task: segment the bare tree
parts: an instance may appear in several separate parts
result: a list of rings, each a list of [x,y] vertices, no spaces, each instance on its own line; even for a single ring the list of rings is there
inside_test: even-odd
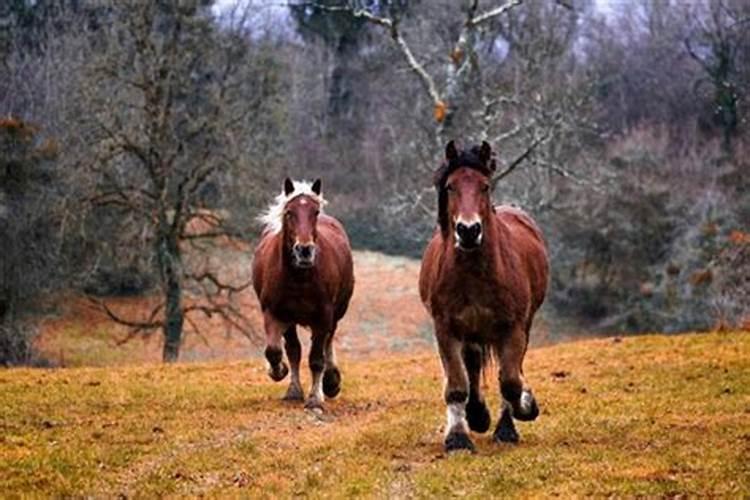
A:
[[[713,88],[713,114],[716,122],[722,131],[723,145],[726,152],[730,152],[733,138],[737,135],[740,123],[740,113],[739,109],[744,98],[744,90],[748,82],[743,82],[740,64],[743,57],[748,57],[742,52],[748,50],[747,40],[750,35],[750,9],[746,2],[738,2],[730,0],[707,0],[697,4],[695,9],[687,14],[690,30],[684,41],[686,49],[705,74],[705,80]]]
[[[233,297],[247,287],[250,281],[229,280],[217,270],[186,262],[186,252],[201,252],[208,248],[198,243],[235,235],[229,228],[228,213],[216,208],[210,192],[237,168],[235,126],[246,121],[251,108],[230,106],[230,98],[237,98],[238,76],[235,65],[242,57],[242,48],[235,42],[222,45],[211,21],[209,7],[202,2],[145,2],[131,0],[109,4],[114,21],[105,46],[97,49],[90,65],[90,78],[83,91],[91,112],[85,128],[94,156],[80,164],[88,174],[91,204],[112,214],[117,227],[118,250],[140,249],[151,258],[158,273],[162,297],[146,318],[125,318],[100,301],[110,318],[133,329],[133,333],[162,330],[164,337],[163,361],[172,362],[178,358],[185,322],[194,314],[222,317],[230,326],[251,335],[252,328],[233,302]],[[187,290],[195,291],[191,300],[185,300]]]

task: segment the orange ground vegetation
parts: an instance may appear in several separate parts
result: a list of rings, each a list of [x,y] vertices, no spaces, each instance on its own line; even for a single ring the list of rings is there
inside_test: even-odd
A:
[[[418,261],[368,252],[355,252],[356,286],[348,313],[339,326],[336,337],[337,348],[344,356],[377,357],[385,353],[406,351],[413,352],[431,348],[433,342],[431,322],[419,299],[417,291]],[[56,365],[70,366],[157,362],[161,359],[161,333],[157,331],[147,336],[140,335],[122,344],[123,340],[129,337],[129,329],[112,323],[103,311],[88,299],[80,297],[69,297],[60,304],[60,314],[43,322],[36,344],[43,358]],[[193,315],[194,326],[187,324],[181,360],[239,360],[257,356],[262,352],[262,319],[254,292],[249,288],[235,297],[235,304],[248,318],[254,334],[247,336],[230,327],[218,317],[210,319],[200,314]],[[146,318],[158,299],[154,297],[104,298],[109,307],[123,317]],[[249,277],[249,250],[240,248],[245,257],[237,259],[235,250],[231,272],[236,272],[244,283]],[[305,341],[310,336],[303,330],[301,335]]]

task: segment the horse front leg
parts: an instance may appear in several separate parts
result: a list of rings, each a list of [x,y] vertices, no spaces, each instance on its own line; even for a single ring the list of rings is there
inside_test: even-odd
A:
[[[466,418],[466,406],[469,396],[469,381],[462,354],[463,342],[452,336],[447,325],[440,325],[436,323],[436,335],[445,378],[444,400],[447,406],[447,416],[444,445],[447,452],[464,449],[474,451],[474,446],[468,434],[469,429]]]
[[[503,400],[501,415],[494,434],[495,440],[501,442],[517,442],[519,437],[512,419],[527,421],[535,420],[539,414],[539,408],[530,387],[523,376],[522,366],[526,350],[527,334],[523,328],[514,328],[510,335],[505,338],[499,343],[497,356],[500,360],[500,387]]]
[[[287,401],[302,401],[304,397],[300,379],[300,365],[302,349],[294,324],[284,332],[285,349],[291,370],[291,378],[289,387],[283,399]]]
[[[491,417],[483,396],[481,392],[481,374],[485,361],[485,352],[482,346],[475,343],[466,343],[463,348],[463,356],[464,362],[468,376],[470,389],[468,401],[466,407],[467,420],[470,429],[475,432],[484,433],[489,429],[491,422]]]
[[[270,378],[275,381],[280,381],[286,376],[289,371],[288,367],[283,361],[283,354],[281,342],[282,336],[287,329],[288,325],[278,320],[267,310],[264,313],[264,326],[266,334],[266,341],[265,356],[269,364],[269,368],[268,373]]]

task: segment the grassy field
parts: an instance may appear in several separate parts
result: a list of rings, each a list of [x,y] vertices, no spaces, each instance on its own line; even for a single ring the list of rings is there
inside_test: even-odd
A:
[[[327,403],[327,412],[320,416],[279,400],[285,386],[268,381],[262,361],[54,369],[50,370],[14,369],[0,371],[0,491],[4,495],[216,495],[340,497],[353,496],[408,498],[458,495],[481,496],[695,495],[746,496],[750,493],[750,332],[586,340],[530,350],[525,369],[543,409],[538,421],[519,425],[520,445],[493,445],[489,435],[475,436],[477,453],[446,456],[442,451],[441,373],[435,353],[386,355],[381,359],[343,360],[344,388],[338,399]],[[498,406],[493,375],[487,377],[493,408]]]

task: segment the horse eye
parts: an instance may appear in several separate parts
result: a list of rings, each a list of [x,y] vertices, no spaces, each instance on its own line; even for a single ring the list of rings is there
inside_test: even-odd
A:
[[[454,192],[455,190],[453,186],[451,185],[447,185],[446,187],[446,191],[450,192]]]
[[[484,185],[482,189],[483,194],[484,193],[488,193],[490,189],[490,186],[488,185]]]

